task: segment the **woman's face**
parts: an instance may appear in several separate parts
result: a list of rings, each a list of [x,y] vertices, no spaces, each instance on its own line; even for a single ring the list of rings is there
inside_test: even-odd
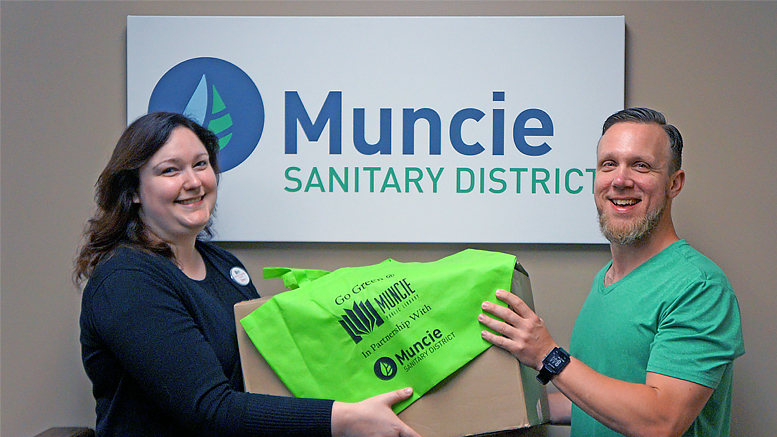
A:
[[[215,173],[210,164],[207,149],[195,134],[187,128],[179,126],[173,130],[168,140],[139,171],[139,193],[133,201],[140,204],[140,216],[147,228],[162,240],[172,244],[178,244],[195,239],[207,224],[215,207],[217,194],[217,182]]]

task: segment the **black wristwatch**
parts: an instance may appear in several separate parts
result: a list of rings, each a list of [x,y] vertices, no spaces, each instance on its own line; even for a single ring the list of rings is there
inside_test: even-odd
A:
[[[537,379],[541,384],[546,385],[552,378],[563,370],[570,361],[570,356],[562,347],[555,347],[542,361],[543,366],[538,375],[537,374]]]

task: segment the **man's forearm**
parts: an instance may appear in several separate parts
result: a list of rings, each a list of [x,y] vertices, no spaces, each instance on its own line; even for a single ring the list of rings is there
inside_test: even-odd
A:
[[[562,372],[553,379],[554,385],[573,403],[602,424],[622,434],[629,436],[679,436],[687,429],[699,413],[711,394],[713,390],[690,382],[648,372],[646,384],[629,383],[601,375],[574,357]]]

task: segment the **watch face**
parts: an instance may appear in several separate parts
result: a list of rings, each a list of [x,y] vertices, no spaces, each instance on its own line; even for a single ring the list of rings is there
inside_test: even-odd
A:
[[[564,362],[563,358],[556,353],[549,355],[547,365],[552,368],[558,368]]]
[[[554,348],[551,352],[543,361],[543,365],[548,368],[549,371],[555,374],[559,373],[565,366],[569,361],[569,356],[563,350],[559,348]]]

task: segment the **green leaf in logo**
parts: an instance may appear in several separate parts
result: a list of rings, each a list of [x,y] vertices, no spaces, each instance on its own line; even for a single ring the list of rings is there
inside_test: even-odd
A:
[[[215,85],[213,85],[213,101],[211,110],[211,114],[215,115],[223,112],[223,115],[213,119],[209,122],[208,127],[211,130],[219,137],[219,147],[222,149],[227,146],[233,133],[222,135],[223,132],[230,128],[233,124],[231,116],[227,110],[226,106],[219,94]]]
[[[373,369],[376,376],[380,379],[386,381],[392,379],[397,373],[397,367],[395,363],[391,358],[387,357],[382,357],[375,362]]]
[[[393,370],[391,366],[386,363],[381,363],[381,371],[384,376],[387,377],[391,376],[391,375],[393,372]]]

